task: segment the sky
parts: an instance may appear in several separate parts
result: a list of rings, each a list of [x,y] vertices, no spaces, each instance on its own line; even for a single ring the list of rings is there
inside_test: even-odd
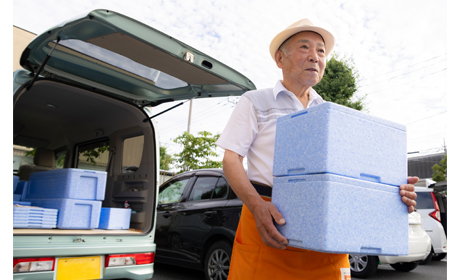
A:
[[[329,0],[315,1],[311,0],[255,1],[244,0],[220,1],[180,0],[172,1],[149,0],[129,1],[70,0],[64,1],[45,0],[41,1],[13,0],[13,25],[38,34],[71,18],[86,14],[92,10],[102,8],[121,13],[161,31],[217,59],[246,76],[259,88],[273,87],[278,79],[282,79],[281,70],[277,68],[268,51],[269,42],[278,33],[297,20],[308,17],[314,24],[332,31],[336,39],[334,50],[339,58],[349,60],[359,74],[357,98],[364,97],[365,113],[407,126],[407,147],[410,156],[442,152],[449,144],[447,135],[448,117],[447,107],[448,99],[449,62],[447,53],[448,45],[448,7],[452,7],[451,2],[446,0],[433,1],[413,0],[351,0],[343,1]],[[190,131],[194,135],[205,130],[215,134],[223,131],[238,98],[226,98],[193,100]],[[168,148],[168,153],[177,153],[181,148],[172,140],[187,130],[190,107],[187,103],[156,118],[160,135],[160,143]],[[176,104],[171,103],[152,108],[154,114]],[[223,152],[219,147],[218,154],[223,156]]]

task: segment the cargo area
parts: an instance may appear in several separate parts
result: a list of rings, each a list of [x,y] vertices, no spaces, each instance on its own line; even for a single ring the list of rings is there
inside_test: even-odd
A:
[[[47,182],[55,179],[46,177],[42,183],[33,185],[27,196],[22,189],[14,193],[13,201],[19,202],[22,206],[45,205],[50,208],[59,202],[62,214],[66,213],[67,217],[57,220],[57,228],[35,228],[26,224],[13,228],[13,235],[145,235],[153,231],[156,200],[156,187],[157,175],[155,137],[154,128],[150,121],[144,121],[148,116],[143,108],[102,94],[96,94],[98,89],[87,87],[88,91],[59,82],[48,80],[37,80],[29,90],[25,88],[16,92],[14,98],[13,121],[13,147],[35,153],[34,157],[14,156],[13,174],[23,184],[41,172],[68,171],[73,174],[79,171],[94,173],[105,178],[95,178],[104,183],[103,187],[97,186],[99,192],[93,196],[84,192],[84,186],[77,189],[70,183],[63,182],[62,188],[51,188]],[[103,228],[99,228],[99,221],[94,221],[94,214],[116,222],[121,214],[129,225],[126,229],[117,229],[106,223]],[[85,222],[93,219],[91,225],[72,228],[72,219]],[[42,153],[51,153],[54,157],[52,167],[43,159]],[[92,207],[76,208],[82,201]],[[104,214],[103,208],[112,210]]]

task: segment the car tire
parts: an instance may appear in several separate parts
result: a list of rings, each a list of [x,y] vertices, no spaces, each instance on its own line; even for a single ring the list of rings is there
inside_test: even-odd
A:
[[[377,256],[359,255],[349,255],[350,268],[352,277],[361,278],[367,278],[373,275],[376,271],[378,267],[379,260]]]
[[[432,261],[433,260],[439,261],[445,258],[447,254],[448,253],[433,253]]]
[[[431,261],[434,254],[433,248],[431,246],[431,250],[427,257],[423,260],[418,263],[421,265],[425,265],[429,263]]]
[[[399,263],[391,264],[389,265],[395,269],[395,270],[403,272],[408,272],[414,269],[418,266],[418,263],[416,262],[409,262],[405,263]]]
[[[204,267],[205,276],[207,280],[226,280],[228,276],[232,251],[232,247],[228,242],[224,241],[217,241],[210,247],[206,255]]]

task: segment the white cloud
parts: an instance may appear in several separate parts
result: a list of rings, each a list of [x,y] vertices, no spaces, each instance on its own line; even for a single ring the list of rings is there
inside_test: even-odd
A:
[[[438,124],[447,122],[447,114],[435,114],[447,110],[447,90],[446,66],[447,38],[446,1],[394,0],[367,1],[363,0],[343,1],[328,0],[320,1],[307,0],[259,1],[209,1],[205,0],[167,1],[99,1],[95,0],[39,1],[15,0],[13,24],[35,33],[39,33],[77,14],[83,14],[97,8],[107,8],[124,14],[159,30],[219,60],[247,76],[259,88],[271,87],[281,76],[268,51],[268,46],[274,35],[298,19],[309,17],[314,23],[331,30],[336,36],[336,52],[341,56],[352,58],[360,75],[363,86],[358,93],[359,97],[368,94],[366,102],[370,114],[400,123],[407,124],[431,115],[437,115],[423,121],[425,130]],[[192,131],[206,129],[215,132],[222,131],[224,124],[230,115],[231,109],[211,111],[216,101],[197,100],[193,102]],[[431,134],[418,127],[418,123],[408,125],[409,151],[430,149],[442,146],[443,140],[447,135],[447,127],[436,128]],[[160,136],[163,143],[187,129],[188,103],[159,118],[160,131],[167,131]]]

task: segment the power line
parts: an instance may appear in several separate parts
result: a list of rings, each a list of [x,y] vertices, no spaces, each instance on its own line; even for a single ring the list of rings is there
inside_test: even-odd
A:
[[[447,70],[447,68],[445,68],[438,71],[433,72],[429,74],[418,78],[411,81],[410,81],[400,84],[390,87],[385,88],[380,90],[368,93],[366,94],[372,94],[384,91],[397,87],[413,82],[417,81],[417,80],[425,78],[433,75],[443,71]]]
[[[390,81],[394,79],[399,78],[401,77],[417,71],[419,71],[428,67],[434,66],[433,65],[443,61],[445,61],[448,59],[444,59],[440,61],[417,69],[407,72],[391,77],[380,81],[375,82],[360,86],[361,88],[364,87],[370,86],[381,83]]]
[[[404,69],[408,68],[424,63],[432,60],[445,55],[448,53],[444,53],[444,54],[436,56],[424,61],[404,67],[405,68],[395,69],[394,71],[381,74],[361,80],[361,82],[367,80],[382,76],[393,73],[396,71],[404,70]]]
[[[447,112],[447,110],[444,111],[431,116],[427,117],[411,122],[405,125],[409,125],[423,120],[439,115]]]

